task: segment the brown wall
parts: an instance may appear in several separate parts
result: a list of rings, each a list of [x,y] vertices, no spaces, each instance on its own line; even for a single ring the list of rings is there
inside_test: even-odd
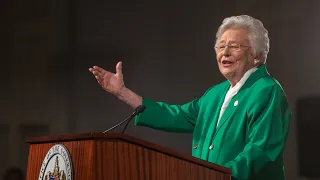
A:
[[[8,139],[3,155],[8,154],[7,165],[23,164],[25,160],[20,160],[17,154],[26,152],[26,147],[19,149],[25,135],[73,133],[93,131],[102,131],[131,114],[131,110],[128,106],[102,91],[87,69],[95,64],[114,71],[117,60],[123,61],[123,65],[126,85],[141,95],[156,100],[171,103],[184,103],[200,95],[210,86],[224,80],[217,68],[214,53],[211,49],[211,43],[217,29],[224,17],[240,14],[247,14],[261,19],[269,32],[271,47],[267,62],[270,73],[280,81],[286,92],[294,113],[293,122],[285,153],[285,169],[289,180],[299,180],[298,176],[295,105],[297,99],[302,96],[319,94],[320,90],[318,68],[320,64],[317,44],[319,27],[317,20],[320,14],[316,7],[320,5],[317,1],[280,0],[260,1],[249,0],[239,1],[196,1],[168,0],[107,2],[71,1],[17,1],[3,3],[2,19],[7,25],[0,30],[3,41],[1,75],[2,85],[0,119],[5,130],[1,138]],[[127,134],[166,146],[185,153],[190,153],[191,135],[168,133],[130,125],[127,130]]]

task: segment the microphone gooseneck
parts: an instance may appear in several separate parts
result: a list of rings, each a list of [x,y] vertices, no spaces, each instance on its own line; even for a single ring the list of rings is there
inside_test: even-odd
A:
[[[145,110],[145,106],[141,105],[137,107],[135,111],[136,112],[137,112],[132,118],[128,120],[126,124],[121,133],[122,134],[123,134],[125,130],[127,127],[127,126],[131,120],[132,120],[134,116],[144,111]]]
[[[135,107],[135,111],[127,118],[114,126],[108,129],[103,132],[104,133],[108,132],[116,128],[121,125],[127,121],[128,121],[123,130],[121,133],[123,133],[125,130],[127,126],[131,119],[132,119],[137,115],[144,111],[146,107],[143,105],[139,105],[136,109]]]

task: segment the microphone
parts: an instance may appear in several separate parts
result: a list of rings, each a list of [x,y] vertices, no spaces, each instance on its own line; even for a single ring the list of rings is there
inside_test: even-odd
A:
[[[104,131],[103,133],[109,132],[110,131],[121,125],[127,121],[128,121],[123,130],[121,134],[123,133],[127,126],[130,121],[137,115],[144,111],[146,107],[143,105],[139,105],[136,109],[135,107],[135,111],[127,118],[114,126]]]

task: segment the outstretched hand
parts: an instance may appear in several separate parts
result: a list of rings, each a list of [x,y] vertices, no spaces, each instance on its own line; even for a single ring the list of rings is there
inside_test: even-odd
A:
[[[89,68],[89,70],[95,77],[98,82],[104,90],[116,96],[118,96],[122,89],[125,87],[123,78],[122,67],[122,62],[118,62],[116,66],[116,73],[113,73],[105,70],[97,66],[93,66],[93,68]]]

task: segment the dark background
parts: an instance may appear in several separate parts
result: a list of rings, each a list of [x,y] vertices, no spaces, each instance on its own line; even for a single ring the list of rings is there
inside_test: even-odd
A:
[[[320,150],[317,146],[320,132],[319,103],[320,81],[319,70],[320,33],[319,12],[320,1],[313,0],[271,0],[267,1],[247,0],[196,0],[156,0],[144,1],[134,0],[112,1],[87,1],[65,0],[44,1],[40,0],[15,0],[1,2],[1,47],[0,130],[1,147],[0,152],[0,172],[11,166],[19,166],[25,171],[27,159],[28,146],[25,142],[25,136],[53,135],[103,131],[131,114],[132,109],[101,89],[87,68],[98,65],[112,71],[119,60],[123,61],[123,69],[126,86],[142,96],[170,103],[185,103],[201,95],[211,86],[224,80],[218,69],[211,45],[217,29],[224,18],[232,15],[247,14],[260,19],[268,30],[270,39],[270,51],[267,61],[268,70],[283,86],[293,112],[292,124],[285,151],[285,169],[288,180],[301,180],[308,176],[315,178],[319,173]],[[191,135],[162,132],[142,127],[134,127],[131,122],[126,132],[129,135],[168,147],[177,151],[190,154],[191,150]],[[308,99],[301,102],[299,107],[300,99]]]

